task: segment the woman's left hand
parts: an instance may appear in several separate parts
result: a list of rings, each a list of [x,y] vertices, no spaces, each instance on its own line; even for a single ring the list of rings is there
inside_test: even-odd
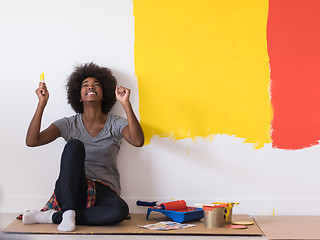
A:
[[[118,87],[116,87],[115,94],[117,99],[122,105],[127,115],[128,125],[122,129],[122,134],[126,140],[127,141],[134,146],[139,147],[143,146],[144,142],[144,136],[143,131],[138,120],[137,119],[133,111],[131,104],[129,100],[130,94],[130,89],[128,89],[122,86]]]
[[[130,89],[126,88],[122,86],[118,87],[116,87],[115,92],[116,97],[118,101],[122,104],[124,104],[129,102],[130,93]]]

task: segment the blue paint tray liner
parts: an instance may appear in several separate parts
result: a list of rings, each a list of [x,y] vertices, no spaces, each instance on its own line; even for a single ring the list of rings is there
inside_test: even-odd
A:
[[[182,210],[168,210],[156,208],[151,208],[148,208],[148,210],[146,218],[148,221],[149,216],[152,211],[159,212],[163,214],[171,219],[175,222],[181,223],[183,222],[187,222],[196,221],[201,219],[204,217],[204,213],[202,209],[203,208],[189,207],[188,207]]]

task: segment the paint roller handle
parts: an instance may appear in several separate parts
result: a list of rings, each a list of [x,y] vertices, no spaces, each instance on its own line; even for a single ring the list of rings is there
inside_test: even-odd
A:
[[[137,201],[136,204],[138,206],[145,206],[152,207],[157,205],[157,201],[150,202],[144,201]]]

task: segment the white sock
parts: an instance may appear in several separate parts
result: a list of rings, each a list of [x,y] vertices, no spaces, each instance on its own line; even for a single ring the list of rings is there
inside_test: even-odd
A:
[[[56,211],[52,209],[51,209],[47,211],[39,211],[33,210],[29,211],[24,214],[23,215],[22,220],[24,224],[44,224],[53,223],[52,218],[52,216]]]
[[[68,210],[64,212],[62,216],[62,222],[59,224],[58,229],[60,231],[69,231],[67,232],[74,231],[75,229],[75,220],[76,214],[74,210]]]

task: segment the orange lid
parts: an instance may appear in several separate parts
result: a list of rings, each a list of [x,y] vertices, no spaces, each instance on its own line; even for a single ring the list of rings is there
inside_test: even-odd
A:
[[[223,208],[228,206],[228,204],[219,204],[215,205],[205,205],[201,208],[204,210],[208,211],[212,210],[216,208]]]

